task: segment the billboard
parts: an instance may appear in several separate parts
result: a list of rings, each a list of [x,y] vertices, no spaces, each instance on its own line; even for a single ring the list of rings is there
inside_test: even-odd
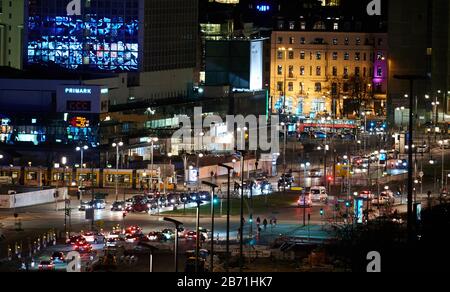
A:
[[[27,25],[27,42],[26,60],[28,64],[55,64],[68,69],[79,69],[84,68],[96,71],[111,71],[118,72],[137,71],[139,66],[139,15],[137,9],[130,9],[134,7],[139,7],[140,0],[129,0],[125,9],[123,0],[109,1],[114,3],[106,5],[104,0],[90,0],[88,4],[83,1],[81,9],[75,13],[69,13],[67,3],[57,2],[50,11],[45,0],[31,5]]]
[[[252,41],[250,46],[251,50],[250,61],[250,90],[261,90],[263,87],[263,40],[257,41]]]

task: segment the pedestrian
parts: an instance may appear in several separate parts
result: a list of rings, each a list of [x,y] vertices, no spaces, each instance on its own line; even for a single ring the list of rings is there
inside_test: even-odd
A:
[[[277,224],[277,219],[274,217],[273,222],[275,228]]]
[[[259,229],[261,222],[261,221],[260,217],[257,217],[256,221],[257,229]]]
[[[266,230],[268,222],[267,219],[264,219],[263,222],[264,230]]]

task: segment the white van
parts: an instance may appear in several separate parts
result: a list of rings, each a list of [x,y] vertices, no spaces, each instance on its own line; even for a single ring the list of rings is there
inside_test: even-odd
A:
[[[327,189],[323,186],[313,186],[315,187],[311,187],[310,192],[312,197],[312,201],[321,201],[323,202],[327,200],[328,198]]]

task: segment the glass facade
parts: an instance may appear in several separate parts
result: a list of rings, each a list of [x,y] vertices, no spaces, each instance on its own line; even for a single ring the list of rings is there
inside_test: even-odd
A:
[[[27,64],[53,63],[68,69],[75,69],[84,68],[89,70],[106,71],[137,71],[139,67],[139,6],[140,0],[82,0],[82,16],[67,16],[66,8],[68,0],[38,0],[29,2]]]

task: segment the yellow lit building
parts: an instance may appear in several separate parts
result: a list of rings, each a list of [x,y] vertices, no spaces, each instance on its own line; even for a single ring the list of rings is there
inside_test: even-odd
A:
[[[283,30],[284,31],[273,31],[271,41],[271,71],[270,86],[273,111],[283,113],[309,117],[314,117],[319,114],[327,113],[338,116],[358,114],[360,110],[372,111],[376,114],[383,115],[386,99],[386,92],[388,72],[387,62],[388,56],[387,48],[388,42],[386,33],[373,33],[355,32]],[[337,22],[334,29],[338,31]]]

